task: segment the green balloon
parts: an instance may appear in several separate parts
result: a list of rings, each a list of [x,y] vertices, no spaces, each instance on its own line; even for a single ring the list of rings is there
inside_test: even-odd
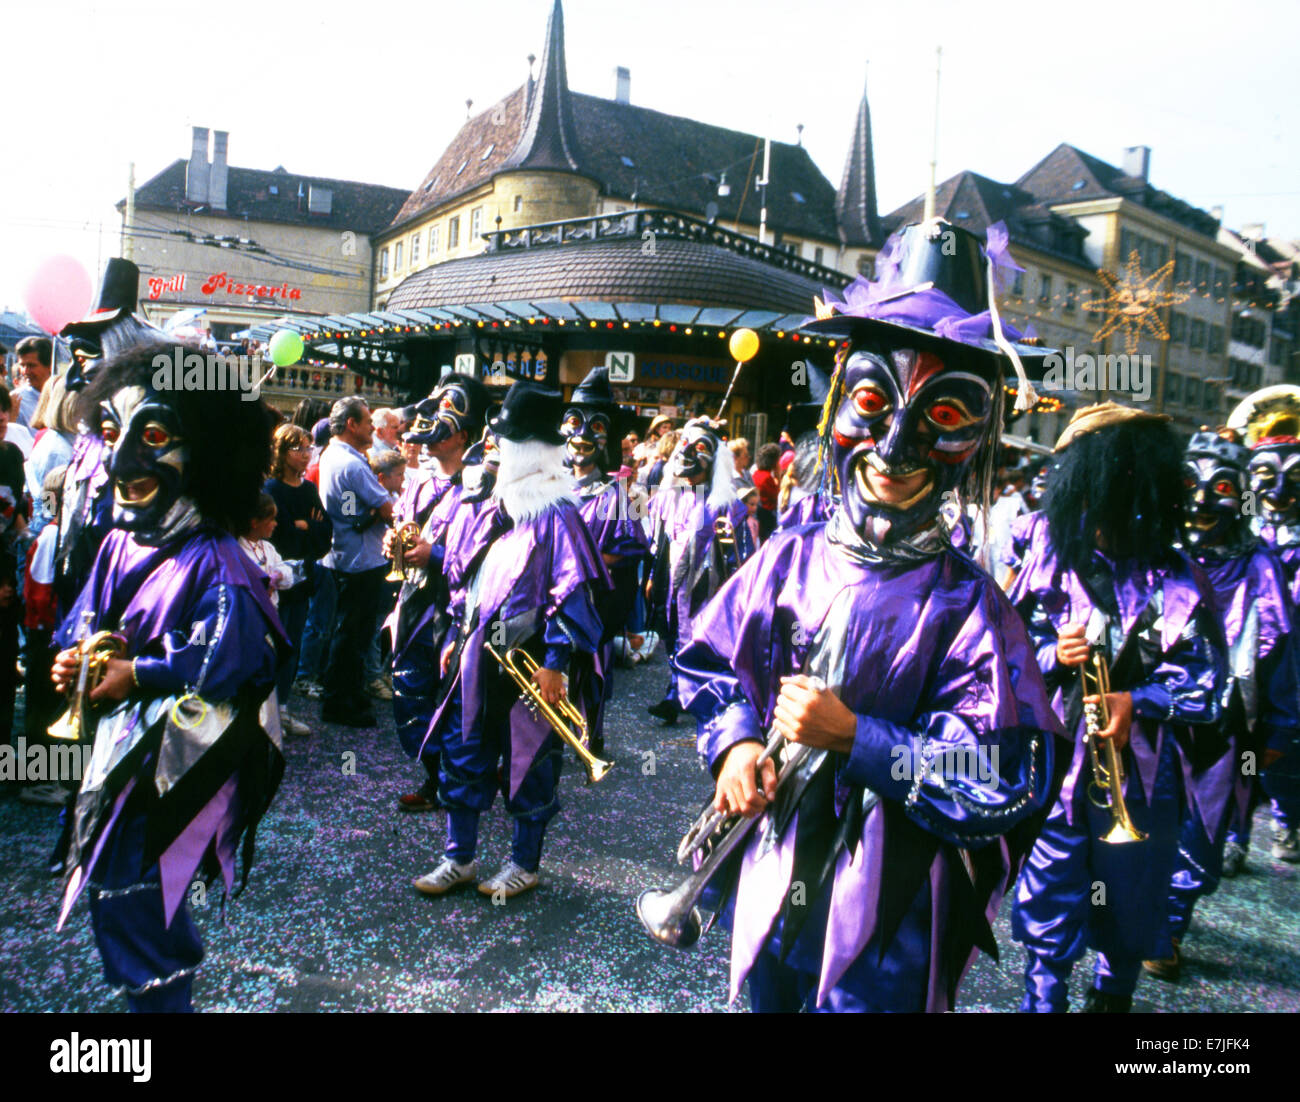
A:
[[[301,359],[304,351],[304,345],[301,337],[296,331],[288,330],[279,330],[271,339],[269,346],[271,360],[276,366],[286,367],[296,363]]]

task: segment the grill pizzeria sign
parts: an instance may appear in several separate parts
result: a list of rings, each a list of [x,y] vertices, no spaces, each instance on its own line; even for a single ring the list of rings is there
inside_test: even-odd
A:
[[[199,289],[202,294],[213,295],[220,291],[232,296],[247,296],[294,301],[302,299],[302,290],[298,287],[292,287],[285,283],[278,285],[270,285],[232,280],[226,272],[220,272],[208,277]],[[148,277],[149,300],[157,300],[165,293],[180,293],[185,291],[188,277],[185,272],[168,277]]]

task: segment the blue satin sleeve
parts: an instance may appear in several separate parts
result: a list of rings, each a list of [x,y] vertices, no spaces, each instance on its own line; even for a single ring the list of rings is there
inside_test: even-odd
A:
[[[543,630],[545,650],[543,666],[555,671],[564,671],[574,650],[584,653],[596,653],[602,632],[602,626],[591,598],[588,585],[583,584],[573,591],[555,613],[547,618]]]
[[[916,725],[906,726],[873,716],[858,715],[856,736],[843,777],[851,783],[862,785],[904,805],[913,821],[947,841],[966,848],[976,848],[997,838],[1044,803],[1050,779],[1053,749],[1051,733],[1032,726],[982,732],[967,718],[951,712],[933,712],[922,716]]]
[[[153,694],[178,694],[193,691],[210,700],[231,699],[247,686],[263,697],[275,683],[277,656],[264,613],[251,594],[238,585],[217,584],[204,589],[191,615],[161,638],[148,645],[135,659],[135,675],[140,687]]]
[[[1300,670],[1297,666],[1298,657],[1292,632],[1281,637],[1269,653],[1260,660],[1258,683],[1261,688],[1261,695],[1258,724],[1265,748],[1285,754],[1295,754],[1300,748]]]
[[[1196,725],[1216,723],[1220,717],[1222,690],[1227,677],[1225,652],[1203,628],[1203,617],[1208,614],[1203,607],[1189,622],[1186,630],[1146,682],[1130,690],[1135,716]]]

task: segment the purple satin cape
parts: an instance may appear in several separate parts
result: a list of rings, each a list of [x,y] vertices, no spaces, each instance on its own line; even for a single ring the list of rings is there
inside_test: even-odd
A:
[[[577,589],[589,583],[598,588],[610,586],[609,576],[579,510],[570,502],[563,502],[544,511],[541,515],[503,529],[500,506],[494,501],[480,511],[467,526],[449,534],[448,577],[459,589],[453,594],[453,609],[459,613],[465,608],[466,589],[474,578],[478,587],[476,621],[463,646],[456,680],[433,714],[426,742],[440,727],[444,713],[459,686],[462,711],[462,737],[476,737],[484,703],[482,694],[483,664],[495,662],[485,651],[485,643],[492,642],[501,653],[535,635]],[[519,703],[512,712],[511,740],[512,777],[520,784],[551,728],[534,717]],[[494,638],[494,623],[504,623],[504,639]],[[472,568],[479,554],[483,559],[475,572]]]
[[[964,940],[952,965],[954,875],[966,877],[957,851],[980,852],[980,888],[965,880],[964,898],[990,922],[1029,844],[1024,838],[1009,846],[1007,834],[1047,805],[1054,740],[1061,733],[1024,627],[995,584],[966,557],[952,550],[905,562],[862,563],[829,543],[820,524],[776,532],[700,613],[675,662],[682,703],[697,718],[699,752],[716,768],[723,752],[743,739],[762,739],[770,724],[782,677],[803,669],[806,655],[823,637],[832,639],[827,681],[859,719],[853,752],[835,771],[834,816],[874,791],[881,798],[837,855],[829,884],[808,889],[812,913],[787,958],[797,969],[819,975],[818,1004],[839,984],[863,993],[868,1003],[934,1011],[948,1010],[974,949]],[[730,979],[734,999],[763,945],[778,941],[804,816],[804,803],[775,845],[764,846],[758,828],[747,841],[736,890]],[[997,770],[978,787],[950,776],[928,780],[925,763],[957,750],[996,756]]]

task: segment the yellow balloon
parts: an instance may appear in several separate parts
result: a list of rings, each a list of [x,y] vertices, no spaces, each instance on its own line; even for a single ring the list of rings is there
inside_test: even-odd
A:
[[[731,336],[729,342],[729,348],[732,355],[738,362],[746,362],[753,358],[759,348],[759,340],[757,335],[752,329],[742,328],[736,330]]]

